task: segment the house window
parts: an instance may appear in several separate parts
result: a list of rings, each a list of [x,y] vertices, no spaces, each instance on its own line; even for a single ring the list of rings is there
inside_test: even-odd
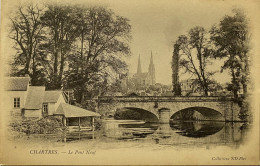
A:
[[[21,98],[18,97],[14,98],[14,108],[20,108],[20,99]]]
[[[46,115],[48,114],[48,105],[49,104],[45,103],[43,105],[43,114]]]

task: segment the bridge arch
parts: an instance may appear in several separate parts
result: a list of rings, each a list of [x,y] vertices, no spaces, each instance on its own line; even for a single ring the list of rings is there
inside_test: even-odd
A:
[[[220,117],[224,116],[224,121],[238,121],[240,120],[238,115],[240,108],[233,100],[231,97],[206,97],[200,96],[196,97],[192,97],[158,96],[116,96],[110,97],[112,96],[103,96],[98,98],[98,112],[105,116],[109,112],[113,113],[117,108],[125,108],[129,107],[140,108],[148,111],[154,114],[159,119],[160,123],[169,123],[169,120],[172,115],[179,111],[194,108],[196,112],[208,117],[212,114],[216,113],[216,115],[221,115]],[[202,107],[202,110],[197,109]]]
[[[216,110],[216,109],[208,107],[194,106],[196,107],[190,107],[184,108],[175,112],[170,115],[170,119],[183,118],[189,120],[212,120],[223,121],[225,120],[224,116],[221,112]],[[195,118],[193,119],[188,119],[190,118]]]
[[[122,116],[122,112],[124,114],[126,118],[130,118],[130,119],[132,118],[134,120],[145,120],[147,122],[158,122],[159,120],[159,119],[158,115],[157,115],[150,111],[142,108],[136,107],[130,107],[129,106],[125,107],[117,108],[115,112],[115,116],[119,115],[121,113]],[[127,112],[129,112],[132,114],[127,114]]]

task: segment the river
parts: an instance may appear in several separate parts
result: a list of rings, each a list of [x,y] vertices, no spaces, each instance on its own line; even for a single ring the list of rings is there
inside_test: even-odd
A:
[[[39,143],[49,142],[58,146],[62,146],[66,144],[73,144],[73,146],[80,146],[88,144],[89,147],[99,148],[103,149],[118,148],[125,148],[138,147],[142,148],[149,147],[149,148],[154,147],[155,149],[159,147],[162,149],[165,147],[176,147],[189,148],[201,146],[208,148],[213,148],[217,146],[227,146],[235,148],[239,147],[244,142],[246,134],[248,130],[248,126],[242,123],[231,123],[212,121],[176,121],[168,124],[146,123],[144,121],[130,120],[103,120],[101,128],[97,131],[75,132],[66,133],[66,135],[27,135],[23,141]]]

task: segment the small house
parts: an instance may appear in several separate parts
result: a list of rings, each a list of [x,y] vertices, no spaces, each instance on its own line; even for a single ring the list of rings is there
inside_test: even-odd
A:
[[[6,88],[8,104],[13,116],[14,115],[19,116],[26,118],[36,118],[40,119],[49,116],[54,116],[59,117],[63,119],[63,124],[69,126],[88,126],[94,122],[94,117],[99,117],[100,115],[98,113],[91,111],[75,106],[71,105],[67,103],[63,92],[60,90],[50,91],[46,91],[45,86],[30,86],[30,77],[8,77],[7,80],[7,88]]]
[[[5,105],[7,109],[11,111],[12,116],[21,116],[21,109],[25,107],[25,105],[29,88],[30,84],[30,78],[28,77],[7,77],[5,82],[6,84],[5,88],[6,92]]]
[[[63,121],[64,126],[69,126],[77,128],[81,130],[85,129],[89,129],[94,125],[95,121],[94,117],[100,117],[100,114],[97,113],[92,111],[89,111],[85,109],[75,106],[65,103],[61,103],[53,115],[57,116],[61,116]]]

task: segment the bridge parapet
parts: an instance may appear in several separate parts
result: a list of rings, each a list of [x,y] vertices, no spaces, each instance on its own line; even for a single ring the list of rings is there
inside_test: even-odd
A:
[[[209,97],[203,96],[198,96],[184,97],[166,96],[101,96],[103,97],[98,97],[98,101],[102,103],[119,102],[159,102],[199,102],[204,101],[202,102],[207,102],[220,101],[218,102],[225,101],[233,101],[233,99],[232,97],[214,96],[207,96]]]

